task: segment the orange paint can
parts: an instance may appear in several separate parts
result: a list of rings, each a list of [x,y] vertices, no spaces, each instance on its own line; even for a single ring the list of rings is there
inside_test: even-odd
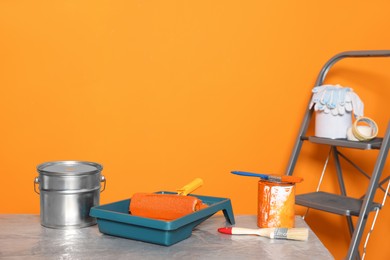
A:
[[[281,182],[272,182],[261,180],[258,183],[258,210],[257,223],[258,227],[263,228],[279,227],[290,228],[294,227],[295,221],[295,184],[291,183]]]

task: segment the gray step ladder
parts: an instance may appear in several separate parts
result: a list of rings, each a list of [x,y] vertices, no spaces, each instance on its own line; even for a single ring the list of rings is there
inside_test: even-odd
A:
[[[296,204],[305,207],[340,215],[346,216],[348,225],[351,235],[351,239],[348,251],[345,259],[360,259],[359,247],[367,222],[368,215],[374,211],[378,212],[381,208],[382,204],[374,202],[374,197],[378,189],[385,190],[385,195],[390,196],[381,185],[388,182],[390,177],[383,178],[382,174],[388,154],[390,133],[390,121],[388,124],[384,137],[376,138],[370,141],[358,142],[341,139],[335,139],[323,138],[312,136],[307,136],[307,130],[312,119],[313,109],[309,109],[308,105],[286,170],[286,175],[292,175],[298,159],[303,143],[307,142],[324,145],[328,145],[334,161],[341,194],[336,194],[320,191],[297,195],[296,198]],[[344,159],[366,176],[370,177],[370,180],[362,198],[358,198],[349,197],[346,193],[340,159]],[[331,67],[340,60],[346,58],[363,58],[390,57],[390,50],[371,50],[367,51],[349,51],[340,53],[332,57],[322,68],[314,85],[319,86],[323,84],[326,76]],[[365,173],[353,162],[346,156],[338,150],[339,147],[362,150],[379,150],[371,176]],[[353,226],[352,217],[357,217],[357,222]]]

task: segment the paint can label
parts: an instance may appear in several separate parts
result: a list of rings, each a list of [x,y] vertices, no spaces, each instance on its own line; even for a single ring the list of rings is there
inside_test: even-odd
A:
[[[277,227],[290,228],[294,227],[295,213],[295,185],[290,183],[281,183],[271,182],[260,180],[258,184],[258,210],[257,223],[258,227],[263,228],[270,228]]]

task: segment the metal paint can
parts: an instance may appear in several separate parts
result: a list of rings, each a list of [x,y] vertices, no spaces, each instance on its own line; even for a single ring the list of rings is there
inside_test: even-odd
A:
[[[258,227],[262,228],[281,227],[290,228],[294,227],[295,221],[295,184],[283,182],[272,182],[261,180],[258,183],[258,210],[257,223]]]
[[[90,208],[99,205],[100,197],[100,193],[105,189],[106,183],[105,177],[101,173],[103,167],[98,163],[82,161],[55,161],[43,163],[37,166],[37,170],[40,175],[34,179],[34,191],[40,195],[40,215],[41,225],[49,228],[64,229],[80,228],[90,226],[96,224],[96,219],[89,215]],[[38,192],[35,185],[39,185],[39,192]],[[101,186],[102,181],[104,185],[102,189]]]

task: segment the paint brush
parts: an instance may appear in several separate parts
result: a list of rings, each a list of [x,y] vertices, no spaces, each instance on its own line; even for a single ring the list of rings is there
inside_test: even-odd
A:
[[[304,180],[303,179],[303,178],[295,176],[283,175],[272,175],[255,173],[240,171],[231,171],[231,173],[238,175],[254,177],[258,177],[264,180],[266,180],[272,182],[281,182],[298,183]]]
[[[265,228],[255,229],[235,227],[224,227],[218,229],[218,232],[225,234],[236,235],[254,235],[271,238],[272,239],[280,239],[295,240],[306,241],[308,238],[308,228]]]

